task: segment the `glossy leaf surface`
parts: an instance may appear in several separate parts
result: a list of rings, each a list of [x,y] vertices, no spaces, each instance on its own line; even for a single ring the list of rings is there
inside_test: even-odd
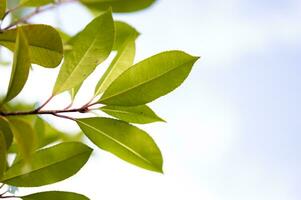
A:
[[[75,142],[66,142],[68,143],[63,143],[44,149],[38,151],[32,155],[30,166],[27,165],[23,160],[18,162],[11,167],[5,174],[2,181],[0,181],[10,185],[24,187],[33,187],[45,185],[57,182],[65,179],[73,175],[80,170],[87,161],[90,156],[92,149],[85,145],[81,143]]]
[[[168,51],[156,55],[142,61],[132,66],[115,80],[104,93],[99,102],[108,105],[132,106],[146,104],[172,91],[180,85],[186,78],[189,74],[193,65],[199,57],[194,57],[180,51]]]
[[[141,105],[139,106],[130,107],[116,106],[105,106],[100,108],[102,111],[112,116],[127,122],[141,124],[145,124],[154,122],[163,121],[164,123],[164,120],[162,119],[154,113],[154,111],[147,106],[145,105]]]
[[[143,168],[154,171],[158,172],[162,172],[162,165],[163,161],[161,153],[154,141],[147,133],[140,129],[125,122],[108,118],[102,118],[93,118],[77,119],[78,124],[82,130],[88,137],[92,142],[102,149],[110,152],[114,154],[120,158],[128,162]]]
[[[89,200],[89,198],[88,198],[83,195],[71,192],[53,191],[49,191],[45,192],[42,192],[29,195],[21,197],[21,199],[26,200]]]
[[[31,62],[48,68],[53,68],[59,65],[63,57],[63,47],[61,39],[59,33],[53,28],[51,26],[38,24],[33,24],[31,25],[25,25],[21,26],[25,34],[28,41],[31,59]],[[12,51],[15,51],[16,45],[17,29],[11,29],[0,33],[0,45],[4,46]]]
[[[27,39],[21,27],[20,29],[19,27],[17,35],[16,45],[13,62],[10,81],[9,84],[7,94],[5,101],[8,102],[19,94],[23,88],[28,78],[29,73],[31,65],[30,60],[29,46],[28,45]]]
[[[62,66],[57,80],[55,86],[53,90],[53,94],[58,94],[65,91],[75,87],[80,84],[93,72],[97,65],[104,61],[109,55],[112,49],[113,44],[114,40],[114,26],[111,11],[107,11],[96,18],[89,24],[86,27],[72,42],[72,50],[66,53],[64,62]]]

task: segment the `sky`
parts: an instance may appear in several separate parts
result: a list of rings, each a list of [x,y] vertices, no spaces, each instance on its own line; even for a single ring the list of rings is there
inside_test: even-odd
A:
[[[301,13],[301,2],[297,0],[230,0],[226,1],[218,0],[205,1],[201,0],[161,0],[150,8],[144,11],[130,14],[117,14],[113,18],[127,22],[135,27],[141,34],[137,41],[137,61],[162,51],[174,49],[180,49],[194,55],[203,57],[195,65],[189,77],[181,87],[171,94],[158,100],[151,104],[152,108],[169,122],[143,126],[155,139],[164,154],[164,176],[134,167],[95,147],[94,155],[83,169],[75,176],[68,180],[35,190],[48,189],[69,190],[85,194],[92,199],[118,200],[122,199],[141,200],[166,199],[183,200],[295,200],[300,199],[301,158],[300,153],[301,107],[299,103],[301,99],[300,91],[301,87],[300,75],[301,27],[300,23]],[[91,19],[91,15],[76,3],[36,17],[34,21],[58,25],[69,33],[75,33],[83,28]],[[35,67],[29,82],[19,98],[24,98],[28,101],[44,101],[49,95],[53,86],[48,82],[54,82],[58,70],[51,71]],[[48,120],[55,123],[62,129],[75,129],[74,124],[49,117]],[[49,107],[63,106],[67,104],[64,95],[57,98]],[[93,91],[92,79],[102,72],[100,68],[86,85],[86,89],[81,94]],[[85,95],[81,95],[78,104],[85,101]],[[20,190],[26,192],[32,190]]]

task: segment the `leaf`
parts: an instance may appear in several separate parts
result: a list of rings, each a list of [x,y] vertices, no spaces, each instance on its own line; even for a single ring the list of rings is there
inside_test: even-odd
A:
[[[109,8],[110,7],[112,7],[114,13],[115,12],[132,12],[144,9],[152,5],[155,1],[156,0],[80,0],[81,2],[82,3],[92,10],[105,10]]]
[[[20,5],[22,6],[35,7],[43,6],[51,3],[55,3],[55,0],[21,0],[19,4]]]
[[[4,15],[5,17],[6,8],[7,4],[6,6],[6,0],[0,0],[0,20],[3,20]]]
[[[32,24],[30,25],[25,25],[21,26],[28,40],[29,47],[31,58],[31,62],[48,68],[53,68],[59,65],[63,57],[63,46],[62,41],[58,32],[53,28],[51,26],[38,24]],[[17,33],[17,29],[10,29],[10,30],[0,33],[0,44],[13,51],[15,50],[15,44]]]
[[[6,161],[7,151],[6,142],[5,137],[2,131],[0,129],[0,179],[1,179],[6,169],[7,159]]]
[[[165,121],[155,114],[154,111],[147,106],[145,105],[141,105],[139,106],[132,107],[114,106],[105,106],[100,108],[102,111],[112,116],[127,122],[140,124],[144,124],[161,121],[165,123]]]
[[[111,11],[109,10],[96,18],[89,24],[86,27],[74,40],[72,50],[66,53],[64,62],[62,66],[57,80],[54,88],[53,93],[55,95],[75,87],[81,83],[93,72],[97,65],[104,61],[109,55],[111,51],[113,45],[114,39],[114,26]]]
[[[22,29],[23,28],[18,28],[18,30],[16,42],[16,47],[14,55],[13,64],[11,74],[10,82],[8,88],[7,94],[5,100],[6,103],[18,95],[23,88],[28,78],[29,73],[31,65],[30,61],[30,57],[28,44],[27,39]]]
[[[17,144],[18,150],[20,153],[21,157],[28,161],[30,160],[32,152],[34,151],[36,142],[35,134],[33,129],[29,123],[23,120],[12,117],[13,118],[9,118],[9,123],[15,140]]]
[[[115,42],[114,40],[113,50],[119,50],[130,35],[135,34],[138,36],[139,34],[139,32],[134,28],[128,24],[124,22],[120,21],[116,21],[114,22],[115,28]]]
[[[132,106],[146,104],[170,92],[179,86],[186,78],[189,74],[193,65],[199,57],[194,57],[180,51],[168,51],[156,55],[142,61],[132,66],[115,80],[104,93],[99,102],[103,104],[109,105]]]
[[[84,119],[77,119],[78,124],[82,130],[92,142],[102,149],[110,152],[114,154],[120,158],[128,162],[143,168],[154,171],[158,172],[162,172],[162,165],[163,161],[161,153],[154,141],[147,133],[140,129],[125,122],[117,120],[106,118],[86,118]]]
[[[138,35],[135,31],[133,33],[129,35],[127,39],[124,43],[123,46],[119,49],[117,54],[108,68],[98,83],[95,89],[95,94],[96,96],[104,92],[108,87],[116,78],[130,67],[131,67],[134,61],[135,55],[135,39],[136,39]]]
[[[13,135],[8,122],[6,119],[0,116],[0,131],[2,131],[3,136],[4,134],[7,150],[11,146],[13,139]]]
[[[29,195],[21,197],[21,199],[26,200],[90,200],[86,196],[79,194],[71,192],[53,191],[48,191],[46,192],[42,192]]]
[[[35,187],[49,184],[61,181],[73,175],[80,170],[87,161],[90,156],[92,149],[85,145],[81,143],[75,142],[65,142],[67,143],[62,143],[49,148],[43,149],[38,151],[32,155],[31,164],[30,168],[23,160],[19,162],[14,165],[5,173],[3,178],[1,182],[11,185],[21,187]]]

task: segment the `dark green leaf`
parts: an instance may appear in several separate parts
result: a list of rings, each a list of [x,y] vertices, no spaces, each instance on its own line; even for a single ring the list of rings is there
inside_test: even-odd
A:
[[[112,49],[113,44],[114,40],[114,26],[111,12],[110,10],[105,12],[96,18],[89,24],[86,27],[72,42],[72,50],[66,53],[64,62],[61,69],[52,94],[58,94],[65,91],[77,86],[80,84],[93,72],[97,65],[104,61],[109,55]]]
[[[117,78],[108,88],[104,93],[99,102],[104,104],[111,105],[129,106],[142,105],[150,102],[170,92],[180,86],[189,74],[193,65],[199,57],[194,57],[180,51],[168,51],[155,55],[136,64],[131,67]]]
[[[102,149],[110,152],[122,159],[133,164],[146,169],[158,172],[162,172],[162,165],[163,161],[161,153],[154,141],[147,133],[140,129],[125,122],[117,120],[106,118],[86,118],[84,119],[77,119],[78,124],[82,130],[92,142]]]
[[[86,197],[83,195],[79,194],[70,192],[54,191],[49,191],[45,192],[37,193],[21,197],[21,199],[26,200],[88,200],[90,199]]]
[[[12,166],[4,175],[3,179],[0,181],[7,184],[15,186],[26,187],[33,187],[45,185],[61,181],[73,175],[80,170],[87,161],[90,156],[92,149],[85,145],[81,143],[75,142],[68,142],[59,144],[52,147],[40,150],[33,154],[31,159],[30,168],[24,161],[20,161]]]
[[[18,95],[23,88],[28,78],[29,73],[31,65],[30,61],[29,48],[28,44],[27,39],[22,29],[23,28],[18,28],[17,38],[16,41],[16,45],[13,62],[10,81],[8,88],[7,95],[4,101],[7,102],[9,101]]]
[[[92,10],[96,11],[100,10],[98,11],[109,9],[107,8],[112,7],[114,13],[115,12],[132,12],[144,9],[152,5],[155,1],[156,0],[80,0],[82,3]]]
[[[61,39],[59,33],[53,28],[51,26],[38,24],[33,24],[31,25],[23,25],[22,28],[28,40],[29,47],[31,59],[31,62],[45,67],[53,68],[59,65],[63,57],[63,47]],[[17,34],[17,29],[11,29],[0,34],[0,45],[2,45],[13,51],[15,50],[15,45]]]
[[[8,150],[11,145],[13,140],[13,135],[8,122],[7,119],[4,118],[0,116],[0,129],[4,135],[6,143],[6,146]]]
[[[105,106],[100,108],[102,111],[110,115],[127,122],[140,124],[144,124],[161,121],[164,122],[164,120],[162,119],[154,113],[154,111],[147,106],[145,105],[142,105],[133,107],[113,106]]]

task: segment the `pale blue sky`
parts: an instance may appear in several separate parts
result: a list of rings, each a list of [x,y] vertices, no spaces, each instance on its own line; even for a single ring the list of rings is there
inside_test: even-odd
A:
[[[123,20],[133,25],[142,33],[137,42],[137,61],[164,50],[181,49],[203,57],[195,66],[188,80],[176,92],[151,104],[162,117],[166,118],[169,123],[152,125],[145,127],[156,140],[161,148],[165,159],[165,175],[159,175],[138,169],[127,164],[106,153],[98,151],[92,161],[80,172],[79,176],[49,187],[59,189],[68,189],[85,193],[93,199],[117,200],[122,199],[140,200],[163,199],[184,200],[299,200],[301,195],[299,187],[301,175],[300,148],[300,118],[301,108],[299,104],[301,97],[300,65],[301,35],[301,2],[297,0],[227,0],[213,0],[209,1],[195,0],[162,0],[146,11],[125,15],[116,15],[115,19]],[[56,14],[62,17],[61,26],[70,33],[80,29],[90,20],[90,15],[83,13],[81,8],[75,4],[61,8]],[[41,101],[49,95],[52,86],[32,83],[22,95],[26,98],[33,90],[41,92]],[[41,80],[54,80],[57,72],[51,73],[42,69],[35,69],[36,76],[48,75]],[[49,14],[35,20],[52,23],[58,22]],[[67,103],[59,99],[55,104],[60,105]],[[60,123],[61,128],[69,128],[70,126]]]

